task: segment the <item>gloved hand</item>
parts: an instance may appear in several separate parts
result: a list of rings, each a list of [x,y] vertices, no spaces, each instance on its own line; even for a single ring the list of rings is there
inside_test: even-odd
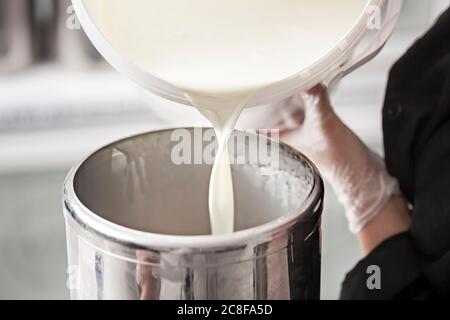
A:
[[[400,193],[397,180],[390,176],[386,169],[384,160],[372,151],[349,129],[333,111],[326,88],[322,86],[316,86],[307,93],[299,94],[272,107],[266,114],[266,122],[261,121],[257,128],[280,128],[280,139],[301,151],[315,163],[324,177],[332,186],[340,201],[344,205],[350,229],[354,233],[359,233],[383,208],[393,195],[399,195]],[[275,119],[276,123],[270,121]]]

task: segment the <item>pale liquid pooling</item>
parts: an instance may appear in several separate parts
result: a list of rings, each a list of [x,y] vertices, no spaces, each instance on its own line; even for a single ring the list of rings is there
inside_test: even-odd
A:
[[[227,146],[229,135],[247,102],[258,91],[303,70],[323,57],[342,40],[362,13],[368,2],[363,0],[196,0],[83,0],[88,13],[98,28],[113,47],[128,60],[153,75],[175,86],[185,93],[196,107],[214,125],[219,143],[219,149],[212,172],[209,194],[209,206],[212,234],[232,233],[234,228],[234,205],[233,186]]]

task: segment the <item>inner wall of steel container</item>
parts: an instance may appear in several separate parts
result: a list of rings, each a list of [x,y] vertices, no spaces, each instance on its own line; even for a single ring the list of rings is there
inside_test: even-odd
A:
[[[200,134],[191,129],[184,131],[193,139],[187,142],[173,136],[174,132],[170,130],[138,136],[115,143],[91,155],[79,168],[74,178],[74,188],[76,195],[83,205],[97,215],[111,222],[131,229],[153,233],[171,235],[205,235],[210,234],[208,206],[208,196],[209,184],[212,167],[210,159],[200,159],[212,142],[200,141],[201,145],[193,143],[195,137],[206,132],[204,129]],[[315,169],[306,159],[289,147],[275,143],[261,137],[259,142],[250,141],[250,136],[242,133],[233,138],[237,145],[232,169],[235,199],[235,230],[240,231],[270,222],[301,209],[313,190]],[[263,161],[257,159],[258,163],[247,163],[253,151],[249,145],[262,142],[270,147],[265,152],[279,152],[279,156],[269,157]],[[189,147],[190,158],[192,163],[201,161],[209,163],[197,164],[179,164],[180,159],[173,159],[180,156],[186,161],[186,150],[179,150],[184,146]],[[271,151],[271,144],[277,149]],[[241,139],[244,143],[238,144]]]

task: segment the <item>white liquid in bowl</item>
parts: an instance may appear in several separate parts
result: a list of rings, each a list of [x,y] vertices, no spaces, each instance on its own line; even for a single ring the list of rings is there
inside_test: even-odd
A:
[[[169,83],[183,91],[197,108],[214,126],[220,144],[211,178],[209,194],[209,208],[213,234],[231,233],[234,226],[234,206],[233,185],[227,147],[228,137],[247,101],[260,90],[307,68],[331,51],[347,34],[361,15],[368,2],[363,0],[183,0],[83,0],[88,13],[100,31],[115,49],[129,61],[151,74]]]

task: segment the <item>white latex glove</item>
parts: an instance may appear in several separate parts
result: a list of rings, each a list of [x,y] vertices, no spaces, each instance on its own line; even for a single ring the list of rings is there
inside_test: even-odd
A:
[[[368,148],[340,119],[333,111],[326,88],[318,86],[306,93],[300,94],[265,110],[266,121],[259,120],[258,128],[279,128],[281,140],[291,145],[299,150],[312,160],[317,166],[326,180],[331,184],[340,201],[345,207],[350,229],[353,233],[359,233],[383,208],[392,196],[400,194],[397,180],[389,175],[383,159]]]

